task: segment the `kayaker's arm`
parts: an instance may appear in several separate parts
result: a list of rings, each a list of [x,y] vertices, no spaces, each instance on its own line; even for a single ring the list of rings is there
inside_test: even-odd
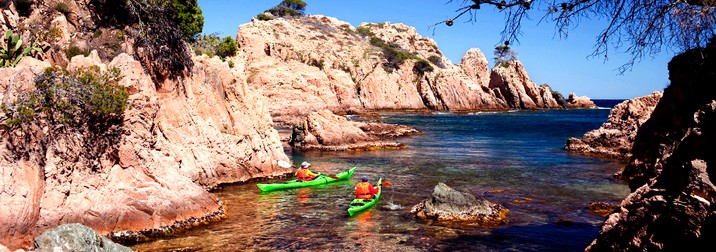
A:
[[[372,186],[370,187],[372,195],[373,194],[377,194],[379,192],[377,184],[376,186]]]
[[[321,173],[317,174],[313,173],[312,171],[308,170],[307,173],[307,175],[311,176],[315,176],[314,177],[319,175]]]

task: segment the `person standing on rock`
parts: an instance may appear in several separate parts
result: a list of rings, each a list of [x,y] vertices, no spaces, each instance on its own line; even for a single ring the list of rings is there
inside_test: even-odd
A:
[[[375,187],[368,182],[368,177],[366,176],[362,176],[361,181],[362,182],[357,183],[355,187],[356,198],[363,199],[373,199],[375,194],[379,192],[377,187]]]
[[[311,164],[307,162],[303,161],[305,162],[302,162],[301,167],[296,171],[295,176],[297,176],[297,181],[309,181],[314,179],[320,174],[316,174],[309,170],[308,168]]]

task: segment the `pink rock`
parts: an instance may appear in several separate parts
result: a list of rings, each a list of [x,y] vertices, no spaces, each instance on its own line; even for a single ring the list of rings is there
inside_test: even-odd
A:
[[[564,149],[586,155],[622,159],[627,159],[631,157],[631,148],[639,128],[650,117],[652,112],[664,93],[662,92],[653,92],[652,94],[625,101],[617,105],[612,109],[606,122],[598,129],[587,132],[581,139],[574,138],[570,138]]]

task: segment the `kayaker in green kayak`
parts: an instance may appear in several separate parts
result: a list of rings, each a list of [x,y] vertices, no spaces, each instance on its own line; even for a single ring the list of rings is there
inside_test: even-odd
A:
[[[355,187],[355,192],[357,200],[358,199],[373,199],[375,194],[379,192],[378,188],[373,186],[368,181],[368,176],[362,176],[361,181],[362,182],[357,183]]]
[[[296,171],[295,176],[297,176],[297,181],[301,182],[304,181],[310,181],[316,178],[321,173],[317,174],[313,173],[309,168],[311,164],[307,162],[303,161],[299,169]]]

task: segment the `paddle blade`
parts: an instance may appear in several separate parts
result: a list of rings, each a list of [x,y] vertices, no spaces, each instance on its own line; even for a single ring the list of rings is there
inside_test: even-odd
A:
[[[388,182],[390,181],[383,180],[381,184],[383,186],[389,187],[392,186],[392,183]]]
[[[286,168],[291,168],[291,164],[283,160],[279,160],[278,163],[279,167]]]

